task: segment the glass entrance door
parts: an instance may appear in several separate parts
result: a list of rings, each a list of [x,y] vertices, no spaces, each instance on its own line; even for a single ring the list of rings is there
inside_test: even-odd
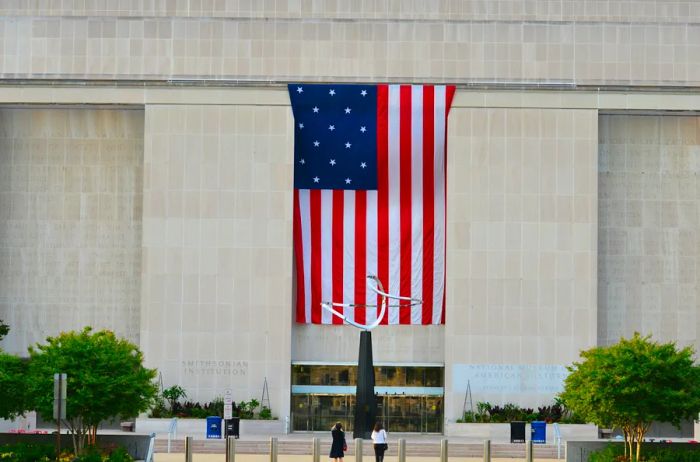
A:
[[[432,396],[384,396],[378,410],[378,414],[383,421],[386,428],[391,432],[436,433],[442,433],[442,397]]]
[[[330,431],[331,427],[337,422],[342,422],[346,429],[351,431],[354,412],[353,413],[355,398],[353,395],[337,395],[303,394],[303,395],[292,395],[292,427],[294,431]]]
[[[442,396],[422,396],[389,395],[377,397],[378,413],[378,420],[382,421],[389,432],[438,433],[442,433],[443,427]],[[355,395],[292,394],[292,431],[325,431],[330,429],[336,422],[341,421],[348,431],[352,431],[353,425]]]

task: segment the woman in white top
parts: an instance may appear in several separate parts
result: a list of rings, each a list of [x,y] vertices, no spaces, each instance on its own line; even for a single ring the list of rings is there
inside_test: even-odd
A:
[[[371,435],[374,444],[375,460],[377,462],[383,462],[385,452],[388,448],[387,441],[387,434],[381,422],[377,422]]]

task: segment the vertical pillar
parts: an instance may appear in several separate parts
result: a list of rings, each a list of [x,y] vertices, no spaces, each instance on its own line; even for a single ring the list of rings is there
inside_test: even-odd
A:
[[[270,462],[277,462],[278,456],[278,441],[276,437],[271,437],[270,440]]]
[[[448,460],[448,441],[447,439],[443,439],[441,440],[440,451],[440,462],[447,462]]]
[[[354,441],[355,461],[358,462],[362,462],[363,452],[363,440],[360,438],[355,438]]]
[[[236,441],[234,436],[228,436],[226,439],[226,462],[235,462],[235,451]]]
[[[526,462],[533,462],[533,444],[532,440],[528,440],[526,443]]]
[[[361,331],[360,336],[360,344],[358,361],[356,393],[356,404],[354,418],[354,425],[353,434],[361,438],[369,439],[373,428],[376,422],[377,407],[376,402],[376,397],[374,393],[375,381],[373,362],[372,344],[370,331]]]
[[[402,438],[398,440],[398,462],[406,462],[406,440]]]
[[[320,440],[317,436],[312,439],[312,452],[313,462],[320,462]]]
[[[483,462],[491,462],[491,441],[489,440],[485,440],[484,442],[483,455]]]
[[[185,440],[185,462],[192,462],[193,460],[193,437],[189,436],[187,436]]]

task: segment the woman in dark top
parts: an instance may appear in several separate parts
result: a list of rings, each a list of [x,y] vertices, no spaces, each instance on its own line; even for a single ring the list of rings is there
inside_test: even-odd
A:
[[[332,443],[329,457],[338,461],[343,462],[344,452],[346,448],[345,436],[341,422],[337,422],[332,429],[331,433],[332,437]]]

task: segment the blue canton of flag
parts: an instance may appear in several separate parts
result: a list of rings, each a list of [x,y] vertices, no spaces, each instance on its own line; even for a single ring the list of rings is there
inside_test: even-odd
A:
[[[294,185],[295,189],[332,189],[377,190],[377,93],[376,86],[351,85],[289,84],[289,91],[295,122]]]

